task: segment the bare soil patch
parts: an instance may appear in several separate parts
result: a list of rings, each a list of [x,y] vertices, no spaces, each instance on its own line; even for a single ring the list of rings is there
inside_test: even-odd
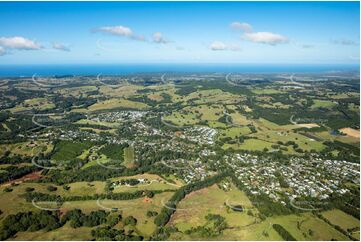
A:
[[[352,137],[356,138],[360,138],[360,130],[358,130],[351,128],[343,128],[338,131],[340,131],[345,134]]]

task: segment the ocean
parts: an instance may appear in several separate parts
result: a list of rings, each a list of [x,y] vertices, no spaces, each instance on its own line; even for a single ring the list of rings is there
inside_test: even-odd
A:
[[[310,65],[268,64],[259,65],[253,64],[111,64],[107,65],[103,64],[76,64],[72,65],[0,65],[0,77],[27,77],[35,74],[39,76],[68,75],[96,75],[100,74],[107,75],[121,75],[141,73],[212,73],[216,72],[227,73],[257,73],[261,74],[274,73],[325,73],[348,72],[359,72],[359,65],[354,64],[344,65]]]

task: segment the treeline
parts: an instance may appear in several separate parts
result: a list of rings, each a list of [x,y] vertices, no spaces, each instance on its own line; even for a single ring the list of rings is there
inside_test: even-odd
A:
[[[333,150],[335,150],[339,151],[337,157],[337,159],[341,160],[345,160],[350,162],[357,163],[359,162],[360,151],[359,147],[349,144],[348,144],[338,141],[330,142],[332,141],[325,141],[324,144],[328,146],[327,151],[326,149],[323,153],[322,151],[321,154],[324,153],[329,152]]]
[[[10,151],[6,151],[2,157],[0,159],[0,164],[15,164],[26,163],[30,163],[31,161],[31,157],[25,156],[26,157],[18,155],[8,156],[12,153]]]
[[[129,185],[134,186],[139,184],[141,182],[137,179],[134,179],[130,178],[132,179],[124,179],[120,181],[116,181],[115,184],[117,185],[121,184],[119,185]]]
[[[38,170],[39,168],[35,166],[24,166],[20,167],[16,166],[9,166],[1,170],[5,172],[2,172],[0,178],[0,183],[8,182],[9,181],[20,178],[23,176]]]
[[[353,238],[350,233],[340,227],[340,226],[333,224],[326,218],[321,214],[316,212],[312,213],[317,216],[319,218],[324,221],[337,230],[346,236],[351,240],[355,241],[358,239]]]
[[[254,119],[263,118],[264,118],[270,121],[279,125],[285,125],[290,124],[290,118],[292,115],[292,108],[288,109],[286,113],[284,109],[272,109],[264,108],[260,106],[253,105],[251,108],[253,109],[252,115]]]
[[[93,211],[88,215],[84,214],[80,209],[75,209],[68,211],[61,219],[61,224],[65,224],[66,222],[70,221],[70,225],[72,228],[76,228],[84,226],[88,227],[92,227],[97,226],[101,224],[103,224],[107,222],[107,218],[110,213],[103,210]],[[122,218],[118,217],[118,220]]]
[[[109,216],[110,213],[103,210],[93,211],[87,215],[83,213],[80,209],[69,210],[62,218],[59,211],[47,211],[43,210],[37,213],[31,212],[22,212],[15,214],[10,215],[6,217],[3,221],[2,226],[0,232],[0,240],[4,240],[8,239],[13,236],[17,233],[23,231],[35,232],[43,229],[46,231],[50,231],[61,227],[69,221],[72,228],[76,228],[84,226],[88,227],[92,227],[107,223],[113,226],[118,223],[121,219],[121,215],[115,216]]]
[[[81,106],[84,108],[85,108],[94,104],[98,101],[97,100],[92,98],[86,97],[74,97],[72,96],[66,97],[62,95],[57,95],[52,98],[52,101],[55,105],[56,103],[56,109],[61,110],[65,110],[70,111],[73,106]]]
[[[186,185],[177,190],[169,200],[166,205],[157,216],[154,221],[157,226],[162,226],[166,225],[174,212],[175,212],[177,204],[188,194],[194,191],[202,189],[210,186],[222,180],[229,175],[228,171],[224,173],[220,174],[204,180],[189,184]]]
[[[7,216],[3,221],[2,226],[0,232],[0,240],[5,240],[13,236],[18,232],[24,231],[28,231],[32,232],[37,231],[44,229],[45,231],[49,231],[58,228],[62,226],[58,214],[55,212],[43,211],[38,212],[40,213],[26,212],[22,212],[12,215]]]
[[[130,176],[147,172],[150,168],[150,166],[143,167],[137,168],[131,168],[127,169],[123,166],[119,166],[119,169],[109,169],[105,167],[99,166],[92,166],[85,169],[81,169],[61,171],[48,171],[48,177],[42,180],[45,182],[54,183],[61,185],[74,182],[81,181],[89,181],[87,182],[96,181],[104,181],[110,178],[124,176]]]
[[[272,226],[285,241],[296,241],[296,240],[285,228],[278,224],[273,224]]]
[[[55,201],[61,203],[67,201],[79,201],[104,199],[115,200],[131,200],[146,196],[148,197],[152,197],[156,194],[159,194],[165,192],[172,192],[176,190],[168,189],[166,190],[151,190],[153,191],[145,190],[140,190],[135,192],[113,193],[102,194],[98,194],[83,196],[65,196],[63,197],[59,195],[36,192],[26,193],[22,195],[27,202],[36,201]]]
[[[143,240],[143,236],[128,234],[130,233],[126,234],[124,229],[115,229],[109,226],[104,226],[106,227],[99,227],[91,231],[91,234],[96,240],[101,241],[139,241]]]
[[[26,140],[26,138],[22,136],[19,136],[19,134],[24,135],[26,135],[29,131],[35,128],[41,128],[32,122],[32,117],[31,115],[19,114],[11,114],[10,119],[11,117],[11,121],[8,120],[3,122],[10,130],[9,132],[0,132],[0,143],[4,144],[22,142]]]
[[[111,130],[112,128],[107,126],[94,124],[84,124],[74,123],[76,124],[72,124],[78,127],[89,128],[97,129],[102,130]]]

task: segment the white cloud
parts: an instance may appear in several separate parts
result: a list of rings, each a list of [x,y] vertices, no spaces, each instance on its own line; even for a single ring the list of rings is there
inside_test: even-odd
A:
[[[38,50],[42,48],[42,46],[34,41],[23,37],[17,36],[13,37],[0,37],[0,46],[1,46],[6,49],[29,50]]]
[[[234,22],[230,24],[231,28],[244,31],[245,32],[252,32],[252,27],[251,25],[247,23]]]
[[[153,41],[153,42],[158,43],[160,43],[165,44],[170,42],[164,38],[162,34],[163,33],[157,32],[155,32],[152,37]]]
[[[223,51],[228,50],[233,51],[237,51],[241,50],[239,46],[235,44],[230,44],[228,45],[220,41],[215,41],[210,44],[209,48],[214,51]]]
[[[213,44],[212,42],[209,48],[214,51],[225,50],[227,49],[227,46],[222,42],[218,41],[214,41]]]
[[[253,32],[249,33],[244,33],[243,38],[249,41],[256,43],[261,43],[265,44],[274,45],[285,43],[287,43],[289,42],[288,37],[277,34],[269,32]]]
[[[97,31],[102,32],[109,33],[115,35],[121,36],[125,36],[129,37],[133,35],[133,33],[131,29],[127,27],[121,26],[107,26],[105,27],[101,27],[97,29]]]
[[[141,41],[145,41],[145,37],[141,35],[137,35],[128,27],[123,26],[119,25],[120,26],[109,26],[101,27],[92,31],[97,32],[101,32],[111,34],[117,36],[127,37],[132,39]]]
[[[51,44],[53,45],[52,46],[53,48],[58,50],[65,51],[69,52],[70,50],[70,48],[60,43],[56,42],[55,42]]]
[[[272,45],[275,45],[283,43],[288,43],[289,41],[287,37],[279,34],[277,34],[270,32],[254,32],[252,27],[250,24],[243,22],[244,23],[238,22],[234,22],[230,24],[230,27],[234,29],[241,30],[244,32],[241,37],[243,39],[256,43],[260,43]]]
[[[6,54],[6,50],[2,47],[0,45],[0,56],[2,56]]]

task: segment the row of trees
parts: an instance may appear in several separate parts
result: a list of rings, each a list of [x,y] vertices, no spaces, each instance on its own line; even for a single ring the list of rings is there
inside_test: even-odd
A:
[[[324,221],[334,228],[339,231],[346,236],[351,240],[357,241],[356,240],[354,237],[353,238],[349,232],[343,229],[338,225],[336,225],[332,223],[325,217],[322,214],[314,212],[313,214],[316,215],[316,216]]]
[[[15,164],[26,163],[30,163],[31,161],[31,157],[26,156],[22,156],[18,155],[8,156],[12,153],[8,149],[0,159],[0,164]]]
[[[25,175],[35,171],[39,169],[38,168],[34,166],[24,166],[20,167],[16,166],[8,166],[8,167],[1,169],[6,172],[2,172],[0,178],[0,183],[2,183],[16,179],[21,177]]]
[[[103,224],[107,222],[107,217],[110,213],[103,210],[93,211],[88,215],[84,214],[80,209],[75,209],[67,212],[61,219],[62,224],[64,224],[69,221],[70,221],[70,226],[74,228],[85,226],[88,227],[92,227],[97,226],[101,224]],[[122,217],[118,217],[118,222],[121,218]]]
[[[143,240],[143,237],[138,235],[126,234],[124,230],[122,228],[121,230],[112,228],[110,226],[107,226],[103,227],[99,227],[91,231],[92,236],[97,240],[104,241],[139,241]]]
[[[56,212],[42,211],[38,213],[28,212],[22,212],[12,215],[7,216],[3,221],[2,227],[0,231],[0,240],[5,240],[13,236],[18,232],[23,231],[32,231],[30,232],[37,231],[43,229],[49,231],[61,227],[62,225],[58,215]]]
[[[123,219],[120,214],[111,214],[103,210],[93,211],[89,214],[85,214],[79,209],[75,209],[68,211],[65,215],[61,217],[59,211],[47,211],[43,210],[37,213],[31,212],[22,212],[15,214],[10,215],[6,217],[3,221],[2,226],[0,232],[0,240],[5,240],[13,236],[18,232],[24,231],[28,231],[32,232],[41,230],[50,231],[62,227],[65,223],[69,222],[71,227],[76,228],[84,226],[88,227],[92,227],[107,223],[111,226],[117,225],[116,224]],[[135,218],[129,218],[130,223],[135,225],[133,219]]]
[[[272,226],[285,241],[296,241],[296,240],[285,228],[278,224],[273,224]]]
[[[131,200],[146,196],[150,198],[157,194],[165,192],[171,192],[175,190],[170,189],[165,190],[151,190],[153,191],[145,190],[139,190],[134,192],[112,193],[102,194],[98,194],[83,196],[69,196],[63,197],[59,195],[36,192],[29,192],[22,195],[26,200],[27,202],[36,201],[55,201],[59,202],[72,201],[79,201],[104,199],[117,200]]]

